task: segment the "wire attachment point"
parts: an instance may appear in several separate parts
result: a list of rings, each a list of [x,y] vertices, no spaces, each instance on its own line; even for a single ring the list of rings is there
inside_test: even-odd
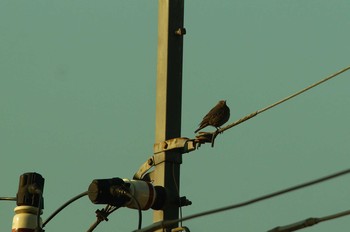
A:
[[[97,219],[100,221],[108,221],[109,219],[107,218],[109,214],[110,213],[107,213],[105,209],[101,209],[101,210],[98,209],[95,211]]]

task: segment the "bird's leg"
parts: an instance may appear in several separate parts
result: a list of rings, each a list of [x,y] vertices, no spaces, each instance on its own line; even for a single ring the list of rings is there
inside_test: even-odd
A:
[[[219,129],[217,127],[217,130],[213,133],[211,141],[211,147],[214,147],[214,142],[216,137],[217,137]]]
[[[218,132],[221,128],[220,127],[216,127],[217,130],[216,130],[215,134],[217,134],[219,133]],[[224,132],[220,132],[219,134],[221,134]]]

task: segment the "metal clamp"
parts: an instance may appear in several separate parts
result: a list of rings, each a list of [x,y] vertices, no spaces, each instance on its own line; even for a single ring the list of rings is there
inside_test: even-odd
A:
[[[138,170],[134,175],[133,179],[150,181],[146,174],[150,169],[158,164],[163,162],[165,161],[164,156],[162,153],[163,152],[174,150],[179,150],[181,154],[186,153],[187,153],[196,149],[196,144],[195,140],[193,140],[186,138],[175,138],[173,139],[167,140],[160,143],[154,144],[154,155],[148,159],[145,163],[142,164]],[[173,161],[176,162],[180,162],[178,161]]]
[[[154,154],[176,149],[180,149],[181,151],[181,153],[187,153],[196,149],[195,145],[195,141],[185,137],[180,137],[182,138],[176,138],[164,141],[163,142],[154,144]]]

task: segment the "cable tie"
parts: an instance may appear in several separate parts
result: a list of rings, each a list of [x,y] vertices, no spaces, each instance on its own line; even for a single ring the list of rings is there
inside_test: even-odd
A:
[[[96,217],[97,217],[99,221],[108,221],[109,219],[107,218],[109,214],[103,209],[101,210],[98,209],[94,212],[96,213]]]

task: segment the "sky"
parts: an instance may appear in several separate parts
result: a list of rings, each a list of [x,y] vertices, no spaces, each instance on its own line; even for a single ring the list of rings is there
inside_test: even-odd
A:
[[[113,177],[130,178],[153,153],[155,122],[158,2],[129,0],[59,0],[46,1],[0,0],[0,183],[0,196],[16,196],[20,174],[37,171],[45,178],[44,194],[45,208],[42,216],[44,220],[67,200],[87,190],[92,180]],[[344,0],[310,0],[298,1],[254,0],[246,1],[230,0],[210,1],[186,0],[185,5],[185,26],[187,33],[184,38],[182,123],[181,136],[194,139],[194,131],[204,115],[221,99],[225,99],[231,110],[230,123],[244,116],[271,104],[350,65],[350,4]],[[193,152],[183,155],[180,185],[181,195],[192,201],[192,205],[183,208],[183,216],[237,203],[349,168],[350,158],[350,107],[350,75],[349,71],[238,126],[226,131],[217,137],[214,149],[208,144]],[[192,231],[264,231],[311,217],[321,217],[350,209],[350,176],[344,176],[333,180],[242,208],[183,222]],[[95,210],[105,206],[92,204],[87,198],[82,198],[65,209],[45,226],[47,232],[70,231],[86,231],[95,220]],[[109,216],[109,221],[101,223],[95,231],[132,231],[137,229],[137,210],[122,208]],[[349,229],[350,217],[339,218],[303,230],[313,232],[344,231]],[[1,201],[0,206],[0,231],[10,231],[16,202]],[[143,211],[143,227],[152,224],[152,210]]]

